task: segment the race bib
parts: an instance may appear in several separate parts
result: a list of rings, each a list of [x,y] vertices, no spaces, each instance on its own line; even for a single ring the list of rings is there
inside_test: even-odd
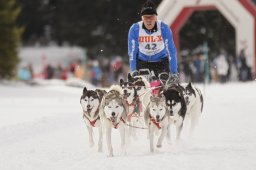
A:
[[[139,51],[144,54],[150,56],[154,55],[160,52],[165,48],[164,43],[161,32],[161,22],[157,22],[157,26],[158,30],[155,32],[149,35],[142,27],[143,22],[139,22],[139,40],[138,38],[139,46]]]

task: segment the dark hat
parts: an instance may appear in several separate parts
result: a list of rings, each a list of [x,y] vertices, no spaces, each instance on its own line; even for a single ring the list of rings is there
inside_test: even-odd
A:
[[[146,15],[155,15],[153,14],[157,15],[156,6],[152,1],[149,0],[145,2],[142,7],[141,12],[141,16]]]

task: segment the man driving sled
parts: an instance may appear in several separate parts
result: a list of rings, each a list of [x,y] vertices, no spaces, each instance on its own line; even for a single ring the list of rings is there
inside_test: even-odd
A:
[[[170,78],[167,82],[174,83],[178,83],[178,78],[176,48],[173,41],[172,33],[168,25],[158,20],[157,19],[157,13],[156,8],[154,2],[148,1],[143,4],[141,11],[141,15],[142,21],[133,24],[130,28],[128,36],[128,50],[130,65],[130,69],[132,73],[132,76],[136,76],[139,74],[139,70],[144,69],[148,69],[154,72],[155,76],[159,77],[161,79],[167,80],[170,73]]]

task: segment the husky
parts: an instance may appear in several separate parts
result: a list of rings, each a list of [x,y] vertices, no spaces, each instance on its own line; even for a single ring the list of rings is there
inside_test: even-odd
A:
[[[174,84],[173,85],[169,87],[163,91],[163,95],[165,96],[166,102],[167,107],[170,113],[170,117],[169,122],[170,120],[170,125],[175,125],[176,127],[176,139],[179,140],[183,126],[183,125],[187,110],[187,106],[185,101],[182,88],[178,85]],[[168,136],[169,138],[171,137],[169,136]]]
[[[141,117],[142,111],[142,106],[137,93],[135,86],[130,82],[126,82],[122,79],[120,79],[120,85],[123,91],[123,95],[126,106],[127,120],[130,126],[129,129],[129,136],[132,136],[135,140],[136,138],[136,128],[143,128],[144,126],[144,120],[142,115]]]
[[[112,87],[111,85],[110,91],[106,93],[103,97],[100,107],[100,118],[102,122],[102,126],[104,126],[106,130],[106,139],[108,150],[108,155],[113,158],[113,151],[111,139],[111,132],[113,128],[118,129],[119,129],[121,138],[121,143],[122,153],[126,155],[125,137],[126,111],[125,104],[123,98],[122,88],[121,87],[117,85],[113,85]]]
[[[169,114],[166,105],[165,97],[163,95],[159,97],[152,96],[150,97],[150,101],[146,109],[144,116],[145,121],[148,126],[148,130],[150,143],[150,152],[154,152],[154,137],[155,133],[161,130],[161,133],[158,139],[158,141],[156,147],[160,148],[162,145],[163,140],[167,133],[167,129],[169,125]]]
[[[103,96],[106,91],[97,89],[95,90],[87,90],[86,86],[85,88],[84,86],[83,93],[80,99],[80,103],[82,107],[83,111],[83,118],[88,130],[89,134],[89,143],[91,147],[94,145],[94,142],[92,134],[93,132],[93,127],[97,127],[99,132],[98,151],[101,152],[102,150],[102,129],[99,114],[99,107]]]
[[[151,91],[152,92],[150,85],[150,84],[146,78],[142,76],[138,76],[132,77],[129,73],[128,76],[128,82],[130,82],[134,85],[136,92],[139,97],[139,101],[142,103],[140,103],[142,107],[142,112],[143,114],[149,102],[150,98],[151,94],[152,95]]]
[[[187,111],[186,114],[188,119],[190,119],[190,133],[191,135],[194,131],[195,127],[197,124],[201,115],[203,109],[203,105],[204,101],[203,100],[203,96],[200,89],[192,85],[191,81],[190,83],[186,85],[182,85],[183,89],[183,93],[187,107]]]

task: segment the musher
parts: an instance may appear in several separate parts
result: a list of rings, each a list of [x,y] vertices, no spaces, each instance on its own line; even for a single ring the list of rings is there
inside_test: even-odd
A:
[[[128,51],[130,64],[130,68],[132,76],[136,76],[139,75],[139,69],[148,69],[154,72],[155,76],[161,79],[165,79],[165,83],[168,78],[169,78],[168,82],[174,83],[178,83],[177,59],[176,48],[173,39],[172,32],[168,25],[157,19],[157,13],[155,4],[149,0],[143,4],[140,15],[141,15],[142,21],[133,24],[130,28],[128,36]],[[164,75],[160,78],[159,75]]]

